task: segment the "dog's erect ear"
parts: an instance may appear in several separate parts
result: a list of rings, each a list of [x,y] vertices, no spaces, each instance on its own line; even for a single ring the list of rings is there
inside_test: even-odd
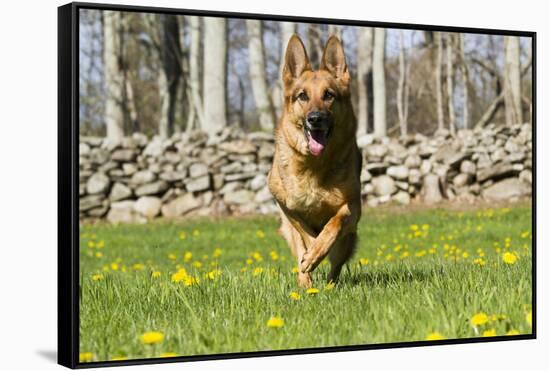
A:
[[[306,50],[300,38],[295,33],[289,40],[285,55],[285,64],[283,70],[283,82],[288,86],[305,71],[311,70],[311,66],[307,54]]]
[[[342,45],[340,41],[337,36],[332,35],[328,40],[324,50],[320,69],[325,70],[329,72],[336,78],[347,84],[350,78],[345,58],[344,50]]]

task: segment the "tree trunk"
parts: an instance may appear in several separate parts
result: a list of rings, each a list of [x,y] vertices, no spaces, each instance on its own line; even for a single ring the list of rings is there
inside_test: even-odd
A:
[[[321,59],[323,52],[323,48],[321,40],[321,32],[320,25],[316,24],[308,24],[308,31],[307,35],[308,39],[308,54],[310,62],[314,68],[319,68]]]
[[[523,122],[521,100],[521,83],[520,60],[520,51],[519,38],[514,36],[504,36],[505,50],[504,86],[505,96],[505,102],[506,124],[509,125],[521,123]]]
[[[463,128],[468,130],[469,124],[469,94],[468,90],[469,82],[468,71],[466,62],[465,58],[464,45],[464,37],[465,39],[464,33],[459,33],[459,39],[460,57],[461,59],[460,63],[461,69],[461,74],[463,89]]]
[[[282,80],[283,70],[285,63],[285,54],[287,45],[289,40],[296,30],[296,24],[291,22],[280,22],[281,51],[281,54],[279,66],[279,72],[277,81],[273,89],[272,96],[273,104],[276,116],[279,117],[282,112],[284,102],[283,91],[283,82]]]
[[[269,96],[267,83],[265,77],[266,73],[264,57],[264,53],[262,35],[262,23],[258,20],[246,20],[248,39],[249,63],[249,71],[254,99],[261,129],[266,131],[273,130],[274,126],[274,114],[272,104]]]
[[[363,27],[358,29],[357,57],[358,95],[358,125],[357,134],[359,135],[368,133],[369,115],[369,94],[368,87],[369,78],[371,73],[372,65],[373,33],[373,29],[371,28]]]
[[[373,85],[374,107],[374,134],[378,137],[386,136],[386,98],[385,75],[384,67],[385,49],[385,29],[381,28],[374,28],[373,62],[372,71],[373,69]]]
[[[188,95],[190,111],[186,127],[186,131],[190,131],[195,128],[200,128],[203,126],[204,116],[201,96],[200,61],[201,42],[200,37],[200,17],[194,16],[187,17],[189,21],[190,33],[189,67],[189,95]]]
[[[207,132],[212,134],[226,127],[226,81],[227,75],[226,71],[227,49],[227,45],[226,22],[224,18],[220,18],[204,17],[204,62],[203,87],[203,104],[204,120],[202,128]]]
[[[107,139],[114,142],[120,141],[124,135],[123,130],[123,123],[124,117],[123,104],[124,86],[122,66],[120,65],[122,44],[120,28],[122,13],[114,11],[103,11],[104,20],[103,36],[104,44],[103,50],[104,68],[104,76],[106,92],[105,109],[105,119]]]
[[[442,90],[442,64],[443,56],[441,32],[434,32],[434,41],[436,45],[437,51],[437,57],[435,69],[436,100],[437,109],[438,129],[443,129],[444,127],[443,107]]]
[[[454,137],[455,133],[455,121],[454,98],[454,83],[453,52],[453,39],[451,33],[447,33],[446,37],[447,43],[446,54],[446,77],[448,101],[449,125],[450,132]]]
[[[406,62],[407,58],[405,54],[404,35],[402,30],[399,30],[399,37],[400,44],[399,51],[399,77],[397,89],[397,103],[399,123],[401,136],[403,137],[407,135],[408,103],[408,62]]]
[[[172,135],[174,131],[174,123],[179,85],[182,73],[181,64],[181,49],[178,18],[174,15],[160,15],[161,28],[160,47],[162,71],[160,71],[158,81],[161,100],[161,108],[159,126],[159,134],[161,138],[165,139]]]
[[[333,35],[337,36],[340,40],[342,43],[342,30],[343,32],[342,26],[338,25],[330,24],[328,26],[328,32],[329,38],[332,34]]]

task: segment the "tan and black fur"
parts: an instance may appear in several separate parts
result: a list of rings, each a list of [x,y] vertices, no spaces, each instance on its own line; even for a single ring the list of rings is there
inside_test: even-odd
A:
[[[284,90],[284,109],[275,131],[276,148],[272,167],[268,179],[269,188],[280,208],[282,221],[280,232],[288,243],[298,263],[298,284],[304,288],[312,285],[311,273],[327,255],[331,263],[328,281],[336,281],[343,265],[353,254],[357,240],[357,226],[361,213],[360,182],[361,156],[356,143],[356,122],[350,98],[350,75],[346,64],[343,47],[337,37],[333,36],[327,41],[319,70],[312,70],[304,45],[296,34],[288,41],[283,72]]]

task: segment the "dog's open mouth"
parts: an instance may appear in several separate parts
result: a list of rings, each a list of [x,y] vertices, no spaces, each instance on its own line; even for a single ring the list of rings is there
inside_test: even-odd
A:
[[[311,154],[315,156],[319,156],[323,151],[327,145],[330,133],[330,128],[320,129],[309,129],[306,124],[305,133],[306,139],[308,143],[308,147]]]

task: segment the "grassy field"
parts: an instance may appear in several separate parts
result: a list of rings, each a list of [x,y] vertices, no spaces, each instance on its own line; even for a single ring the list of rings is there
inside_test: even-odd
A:
[[[177,223],[157,222],[145,225],[89,225],[81,227],[80,268],[80,348],[82,361],[91,361],[265,350],[460,338],[531,333],[531,207],[520,205],[515,207],[461,211],[438,209],[413,211],[406,214],[389,210],[365,210],[359,229],[359,250],[335,287],[327,286],[325,280],[329,265],[322,263],[314,273],[314,291],[308,292],[297,287],[295,263],[286,244],[277,233],[278,220],[270,217],[210,220],[198,219]]]

